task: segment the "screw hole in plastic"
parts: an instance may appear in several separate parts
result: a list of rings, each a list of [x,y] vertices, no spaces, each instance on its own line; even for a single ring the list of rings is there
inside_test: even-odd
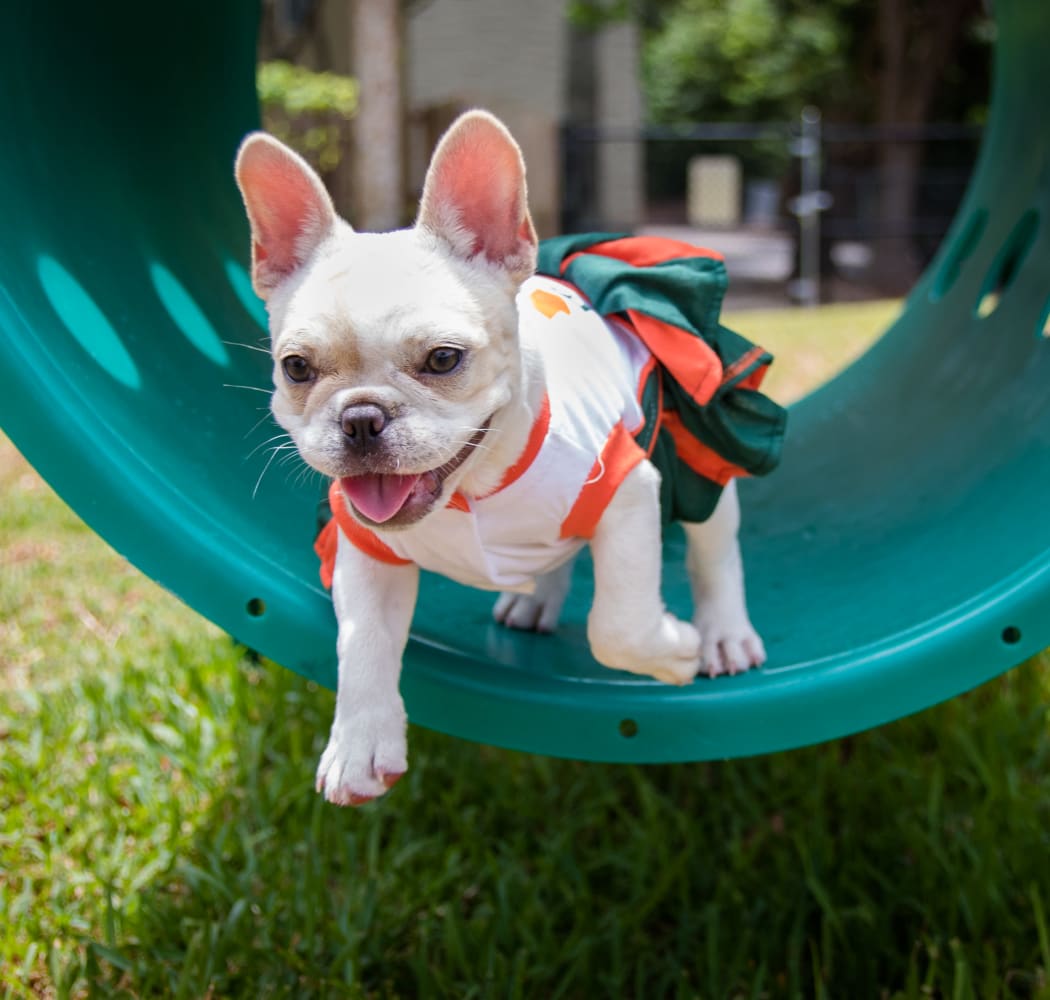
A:
[[[628,718],[620,721],[619,726],[619,731],[622,737],[629,739],[633,738],[637,735],[639,727],[635,720]]]
[[[246,609],[249,615],[253,617],[262,617],[266,611],[266,606],[264,601],[260,598],[256,597],[249,600],[246,605]]]
[[[1001,637],[1003,642],[1009,645],[1016,645],[1021,639],[1022,635],[1020,629],[1015,626],[1009,626],[1003,629]]]

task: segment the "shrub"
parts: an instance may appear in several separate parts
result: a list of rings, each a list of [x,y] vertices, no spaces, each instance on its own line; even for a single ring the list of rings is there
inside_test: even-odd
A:
[[[348,122],[355,116],[358,104],[358,85],[355,79],[329,72],[317,72],[283,61],[271,61],[260,64],[257,77],[257,85],[264,128],[298,151],[322,174],[331,174],[348,155],[351,141]]]

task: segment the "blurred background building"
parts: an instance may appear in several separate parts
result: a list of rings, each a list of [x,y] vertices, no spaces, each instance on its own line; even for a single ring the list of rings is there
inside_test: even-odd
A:
[[[321,102],[308,113],[280,92],[263,105],[277,124],[307,118],[298,145],[317,144],[321,119],[329,130],[323,170],[341,210],[365,229],[410,221],[431,148],[455,115],[468,107],[485,106],[505,120],[523,147],[528,165],[531,207],[541,236],[582,229],[655,231],[713,245],[728,256],[733,293],[743,305],[904,294],[927,263],[949,227],[977,156],[987,104],[993,21],[978,0],[571,0],[266,0],[260,46],[262,63],[284,60],[351,79],[355,98],[332,117]],[[803,136],[802,113],[819,122]]]

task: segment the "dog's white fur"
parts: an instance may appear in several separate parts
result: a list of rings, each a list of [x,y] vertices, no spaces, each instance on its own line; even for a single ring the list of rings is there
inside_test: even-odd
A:
[[[309,465],[332,478],[374,472],[424,473],[455,466],[447,475],[426,478],[436,495],[413,499],[388,525],[372,526],[378,534],[424,520],[457,490],[477,497],[492,491],[522,452],[546,385],[539,351],[520,338],[514,295],[535,267],[536,238],[527,207],[524,164],[516,142],[497,119],[478,111],[462,116],[442,139],[429,167],[418,220],[414,228],[385,234],[358,233],[338,217],[319,179],[304,161],[273,138],[259,132],[245,139],[235,167],[252,230],[254,288],[267,302],[275,363],[272,411]],[[596,588],[586,630],[593,654],[601,664],[681,685],[703,670],[711,675],[736,673],[765,661],[764,649],[748,618],[738,542],[739,506],[732,482],[708,522],[684,525],[696,611],[691,625],[666,612],[660,594],[661,558],[658,471],[645,461],[628,475],[603,514],[591,543]],[[375,561],[340,535],[332,589],[338,624],[338,686],[334,724],[317,773],[317,786],[332,803],[357,804],[383,794],[407,769],[406,718],[399,690],[400,667],[417,593],[418,568]],[[511,628],[553,630],[569,587],[571,563],[539,577],[533,594],[502,594],[494,616]],[[343,413],[361,406],[378,407],[391,418],[383,428],[383,454],[363,457],[347,444]],[[434,348],[454,348],[467,360],[452,374],[434,378],[421,368]],[[306,359],[311,378],[297,383],[282,368],[289,357]],[[480,447],[470,447],[481,428],[487,428]]]

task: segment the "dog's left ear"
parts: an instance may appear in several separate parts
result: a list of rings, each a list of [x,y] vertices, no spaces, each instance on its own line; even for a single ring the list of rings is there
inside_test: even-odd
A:
[[[503,268],[519,283],[531,275],[536,267],[537,237],[528,209],[524,161],[519,147],[505,126],[490,113],[473,110],[463,115],[453,124],[437,146],[426,176],[417,225],[443,238],[459,256],[470,260],[480,255]]]
[[[264,133],[253,133],[244,140],[237,154],[235,173],[249,219],[252,238],[252,281],[256,293],[265,300],[278,285],[306,263],[317,247],[336,225],[337,217],[331,200],[320,179],[306,161],[278,140]]]

